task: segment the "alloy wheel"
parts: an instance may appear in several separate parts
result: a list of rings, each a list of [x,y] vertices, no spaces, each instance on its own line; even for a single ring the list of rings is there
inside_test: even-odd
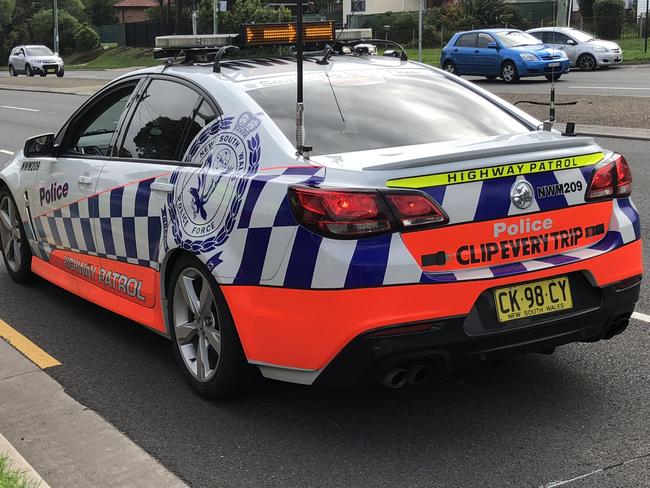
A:
[[[580,62],[580,69],[586,71],[591,71],[595,69],[596,64],[595,60],[592,56],[588,55],[586,55],[581,57]]]
[[[503,67],[502,72],[502,77],[504,81],[509,82],[513,81],[515,74],[513,65],[509,64],[508,64]]]
[[[0,202],[0,243],[2,243],[2,251],[6,259],[7,264],[13,272],[19,272],[22,260],[22,244],[19,213],[10,197],[5,195]]]
[[[216,374],[221,356],[221,330],[216,302],[209,283],[207,277],[195,268],[189,267],[182,271],[178,277],[174,288],[172,318],[175,336],[180,354],[187,369],[198,382],[208,382]]]

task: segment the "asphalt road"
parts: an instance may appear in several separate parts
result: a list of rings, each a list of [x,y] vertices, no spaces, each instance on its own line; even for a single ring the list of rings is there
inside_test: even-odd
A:
[[[556,82],[556,90],[557,94],[576,95],[644,96],[650,97],[650,64],[643,65],[626,65],[597,70],[593,72],[582,72],[578,70],[573,70]],[[544,78],[522,78],[518,84],[506,85],[499,79],[490,81],[482,77],[466,77],[470,80],[495,93],[548,93],[550,85]],[[125,70],[84,70],[79,71],[66,71],[65,78],[79,78],[105,80],[107,82],[123,74]],[[8,76],[8,72],[0,71],[0,85],[2,77]],[[52,77],[47,77],[48,87],[51,82]]]
[[[650,65],[621,66],[598,70],[591,72],[582,72],[578,70],[573,70],[568,74],[561,77],[555,84],[557,94],[576,95],[594,95],[650,97]],[[509,85],[503,83],[500,79],[490,80],[480,77],[468,77],[466,78],[495,93],[549,93],[550,83],[543,78],[523,78],[518,83]]]
[[[27,286],[14,285],[0,264],[0,317],[63,363],[47,371],[76,399],[99,413],[193,487],[398,487],[552,487],[650,487],[650,323],[634,321],[624,335],[603,343],[565,345],[552,356],[532,355],[506,361],[501,365],[468,371],[420,388],[388,389],[325,389],[266,382],[257,393],[230,402],[212,403],[195,396],[187,387],[165,339],[41,280]],[[0,149],[19,146],[27,135],[55,129],[83,98],[62,95],[48,101],[48,111],[34,112],[0,109]],[[649,142],[600,139],[601,144],[626,154],[635,174],[635,201],[641,213],[644,238],[648,239],[650,208]],[[44,106],[35,94],[26,95],[24,100],[11,99],[11,104],[26,103],[25,108]],[[650,294],[645,287],[637,311],[650,313]],[[0,92],[0,105],[5,104],[4,93]],[[647,246],[644,261],[650,263]]]

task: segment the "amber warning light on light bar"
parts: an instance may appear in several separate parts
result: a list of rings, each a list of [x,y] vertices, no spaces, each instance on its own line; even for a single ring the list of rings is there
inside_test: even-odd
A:
[[[251,46],[276,45],[286,45],[295,44],[297,39],[297,28],[295,23],[274,23],[272,24],[247,24],[243,26],[243,44]],[[308,43],[333,42],[335,38],[335,25],[331,20],[326,22],[303,22],[303,42]]]

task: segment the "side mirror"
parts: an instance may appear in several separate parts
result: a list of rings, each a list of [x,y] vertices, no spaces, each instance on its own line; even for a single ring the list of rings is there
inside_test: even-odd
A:
[[[574,46],[578,44],[575,40],[571,39],[568,39],[566,43],[568,45]]]
[[[498,44],[494,41],[487,44],[487,47],[491,49],[495,49],[498,50],[499,48]]]
[[[29,139],[25,142],[23,153],[25,157],[49,157],[53,155],[54,141],[54,134],[50,133],[33,137]]]

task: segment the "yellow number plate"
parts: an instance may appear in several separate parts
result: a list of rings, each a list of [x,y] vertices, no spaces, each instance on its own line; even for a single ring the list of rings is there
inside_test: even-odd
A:
[[[499,322],[505,322],[563,310],[571,309],[573,305],[568,277],[557,277],[555,278],[513,286],[494,289],[494,298]]]

